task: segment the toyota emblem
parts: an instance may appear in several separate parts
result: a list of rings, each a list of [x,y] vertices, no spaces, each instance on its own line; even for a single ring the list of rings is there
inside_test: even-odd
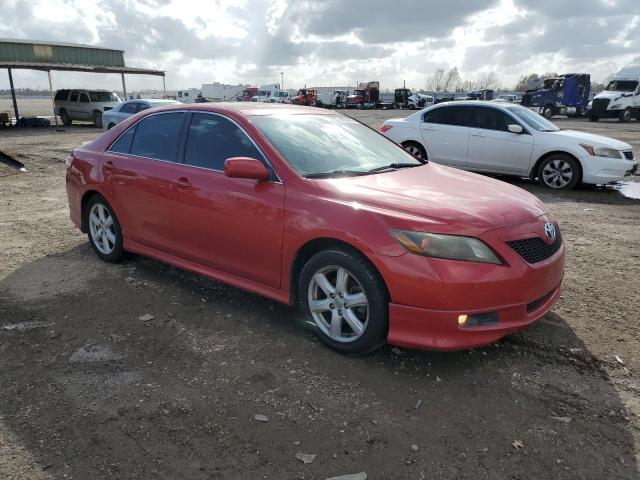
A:
[[[544,231],[546,235],[549,239],[553,241],[554,240],[556,236],[556,232],[555,227],[552,223],[546,223],[544,226]]]

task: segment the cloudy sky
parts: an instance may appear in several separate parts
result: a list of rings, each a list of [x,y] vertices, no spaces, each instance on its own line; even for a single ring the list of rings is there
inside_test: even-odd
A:
[[[425,88],[425,77],[439,68],[457,67],[464,79],[474,79],[494,70],[504,86],[512,87],[521,74],[535,72],[588,72],[595,81],[602,81],[625,64],[640,58],[640,0],[222,0],[187,1],[169,0],[0,0],[0,37],[92,44],[125,50],[126,65],[167,70],[167,89],[180,89],[213,82],[256,84],[278,82],[283,71],[285,87],[347,85],[366,80],[380,80],[382,88],[394,89],[405,81],[410,88]],[[118,76],[54,72],[55,87],[87,86],[119,89]],[[21,71],[14,73],[17,86],[46,87],[46,73]],[[154,77],[128,76],[128,88],[161,88],[161,79]],[[0,88],[8,87],[7,75],[0,71]]]

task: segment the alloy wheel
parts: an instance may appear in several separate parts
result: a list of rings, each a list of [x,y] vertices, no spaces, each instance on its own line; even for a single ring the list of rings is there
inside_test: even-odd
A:
[[[89,214],[89,227],[92,241],[97,250],[104,255],[108,255],[112,253],[115,247],[116,239],[116,234],[114,220],[109,210],[101,203],[95,203],[92,207]]]
[[[549,161],[544,167],[542,174],[544,182],[546,185],[552,188],[559,189],[566,187],[572,180],[574,173],[572,166],[568,162],[559,159]]]
[[[412,155],[417,158],[422,159],[423,157],[421,150],[417,146],[413,145],[408,145],[405,149],[406,151]]]
[[[337,266],[327,266],[315,272],[309,283],[307,299],[310,311],[315,323],[322,332],[334,341],[342,343],[352,342],[361,337],[367,328],[369,317],[369,302],[363,288],[357,278],[345,268]]]

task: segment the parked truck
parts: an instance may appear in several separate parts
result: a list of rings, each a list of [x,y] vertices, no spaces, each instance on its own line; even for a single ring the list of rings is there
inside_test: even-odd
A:
[[[317,94],[316,106],[320,107],[329,108],[344,108],[346,102],[347,94],[347,90],[335,90],[327,92],[321,92]]]
[[[307,88],[299,89],[297,95],[292,98],[292,103],[296,105],[312,106],[316,106],[317,96],[317,92],[315,89]]]
[[[256,95],[258,91],[258,87],[245,87],[235,98],[236,101],[249,102]]]
[[[494,96],[494,90],[490,89],[481,89],[479,90],[473,90],[466,93],[466,99],[473,100],[484,100],[488,101],[493,100]]]
[[[529,89],[523,94],[521,104],[549,119],[555,115],[566,115],[570,117],[584,116],[589,101],[590,87],[590,75],[582,73],[570,73],[544,79],[531,89]]]
[[[375,81],[371,81],[366,83],[360,83],[353,93],[353,94],[347,96],[346,107],[349,108],[376,108],[380,99],[380,93],[379,82]]]
[[[273,84],[262,85],[256,93],[251,99],[251,102],[271,102],[271,98],[278,95],[279,90],[280,92],[280,86],[277,82]]]
[[[640,120],[640,63],[629,64],[617,72],[607,86],[605,90],[597,94],[590,103],[589,114],[590,121],[597,121],[601,118],[618,118],[620,122],[624,122],[629,121],[633,116],[636,120]]]

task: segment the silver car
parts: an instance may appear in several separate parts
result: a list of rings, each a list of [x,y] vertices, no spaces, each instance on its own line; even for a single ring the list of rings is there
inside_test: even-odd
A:
[[[139,112],[150,108],[180,103],[182,103],[174,100],[156,99],[136,99],[126,101],[119,104],[112,109],[104,112],[102,115],[102,125],[105,130],[109,129],[133,115]]]

